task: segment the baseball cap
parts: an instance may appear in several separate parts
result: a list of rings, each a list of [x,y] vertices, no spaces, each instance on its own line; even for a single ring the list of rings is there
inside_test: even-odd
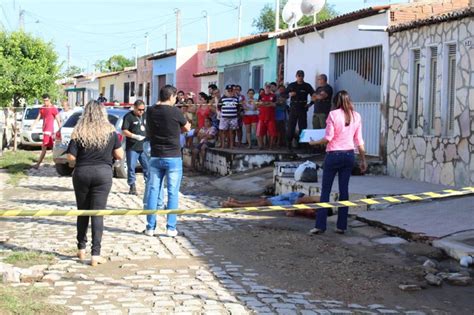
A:
[[[226,85],[225,89],[228,90],[232,90],[234,87],[235,86],[231,84],[227,84],[229,85]]]
[[[303,70],[298,70],[296,73],[297,77],[298,76],[300,75],[304,77],[305,74]]]

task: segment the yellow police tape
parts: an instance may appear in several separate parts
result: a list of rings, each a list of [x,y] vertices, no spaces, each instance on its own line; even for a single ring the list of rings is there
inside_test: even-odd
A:
[[[399,204],[423,201],[427,200],[469,195],[474,194],[474,187],[465,187],[458,190],[444,190],[437,192],[427,192],[415,194],[407,194],[395,196],[364,199],[353,201],[344,201],[328,202],[308,204],[298,204],[287,206],[242,207],[236,208],[199,209],[169,210],[56,210],[52,209],[44,210],[0,210],[0,217],[20,217],[69,216],[104,216],[117,215],[121,216],[126,215],[148,215],[153,214],[157,215],[178,214],[206,214],[229,213],[256,212],[286,211],[328,208],[355,207],[390,204]]]

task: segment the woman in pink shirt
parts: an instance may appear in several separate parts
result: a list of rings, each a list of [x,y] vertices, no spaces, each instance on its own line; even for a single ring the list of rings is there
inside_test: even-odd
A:
[[[344,201],[349,199],[349,193],[348,189],[350,176],[355,162],[355,156],[354,151],[356,146],[360,155],[360,167],[363,174],[367,168],[365,156],[364,142],[362,136],[361,118],[359,113],[355,111],[347,91],[341,91],[336,94],[334,103],[336,109],[330,112],[326,122],[326,128],[325,137],[318,141],[311,141],[309,145],[322,145],[327,144],[326,155],[323,168],[322,190],[321,195],[321,202],[328,202],[332,188],[334,178],[338,173],[338,180],[340,196],[339,200]],[[326,229],[327,213],[328,209],[320,209],[317,211],[315,228],[310,231],[310,234],[318,234],[323,233]],[[347,228],[348,207],[343,207],[338,209],[338,216],[336,232],[343,234]]]

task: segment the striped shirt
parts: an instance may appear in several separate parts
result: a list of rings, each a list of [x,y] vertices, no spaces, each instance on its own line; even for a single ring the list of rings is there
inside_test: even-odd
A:
[[[221,112],[221,117],[230,119],[237,118],[238,116],[238,110],[239,102],[238,98],[234,97],[224,96],[220,99],[219,105]]]

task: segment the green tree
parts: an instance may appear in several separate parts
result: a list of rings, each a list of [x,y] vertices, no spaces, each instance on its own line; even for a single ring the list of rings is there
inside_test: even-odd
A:
[[[13,33],[0,32],[0,106],[8,106],[13,102],[13,106],[19,106],[22,99],[31,104],[35,98],[39,98],[44,93],[48,93],[53,96],[57,96],[58,88],[55,82],[59,77],[59,66],[57,61],[58,57],[53,47],[52,43],[47,43],[42,40],[24,32],[11,32]]]
[[[259,16],[255,18],[252,25],[256,28],[258,32],[269,32],[275,30],[275,12],[274,8],[272,4],[266,4],[262,9]],[[338,15],[337,11],[335,10],[333,5],[329,5],[326,3],[325,7],[317,15],[317,20],[318,22],[330,19]],[[305,16],[298,21],[298,26],[304,26],[313,24],[314,21],[312,16]],[[287,29],[288,25],[280,18],[280,29]],[[287,2],[287,0],[282,0],[280,6],[280,17],[284,6]]]
[[[125,67],[129,67],[134,66],[134,59],[125,57],[126,56],[120,55],[115,55],[106,60],[100,60],[95,63],[94,66],[98,71],[103,72],[111,72],[120,71],[124,70]]]
[[[74,66],[70,66],[68,70],[67,68],[61,75],[61,77],[65,78],[69,78],[81,73],[84,72],[84,69],[73,65]]]

